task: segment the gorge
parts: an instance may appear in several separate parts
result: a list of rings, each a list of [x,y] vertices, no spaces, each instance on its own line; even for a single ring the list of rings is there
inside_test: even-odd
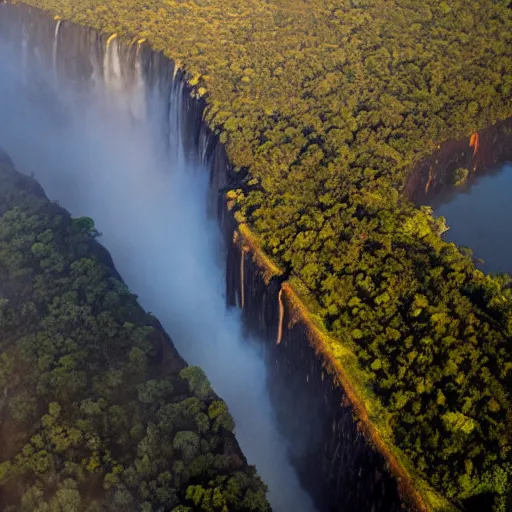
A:
[[[213,220],[207,218],[209,147],[205,137],[200,148],[195,147],[196,118],[187,111],[183,81],[179,72],[166,60],[142,47],[125,45],[71,25],[21,11],[20,24],[13,23],[18,7],[6,15],[7,6],[2,6],[0,12],[1,34],[9,36],[0,53],[0,107],[3,119],[0,140],[18,168],[38,179],[51,199],[58,201],[75,216],[92,216],[120,272],[143,306],[158,317],[187,361],[204,368],[215,390],[225,398],[235,419],[237,437],[250,463],[257,465],[270,487],[270,498],[275,510],[312,511],[314,507],[300,486],[288,459],[285,442],[277,430],[266,387],[266,370],[258,349],[248,345],[237,312],[225,310],[221,238]]]
[[[390,444],[386,409],[361,406],[345,374],[354,364],[354,354],[344,345],[331,346],[322,324],[360,340],[364,333],[355,326],[355,315],[364,320],[388,308],[385,290],[401,281],[376,278],[382,290],[371,289],[371,278],[356,268],[358,282],[369,305],[362,304],[347,276],[337,277],[336,287],[344,292],[320,313],[305,310],[297,277],[267,258],[249,231],[235,223],[230,210],[248,190],[259,190],[243,166],[232,166],[221,143],[223,134],[212,133],[202,120],[212,113],[206,111],[205,88],[189,86],[198,82],[177,65],[151,50],[142,36],[124,41],[111,30],[101,34],[26,7],[1,5],[0,26],[10,43],[3,47],[1,108],[5,121],[0,129],[0,140],[22,171],[34,173],[52,199],[58,200],[75,215],[93,215],[121,273],[139,296],[142,304],[164,322],[183,357],[204,367],[215,389],[228,403],[238,423],[237,435],[250,463],[254,462],[270,488],[270,499],[276,509],[308,510],[399,510],[404,503],[409,510],[449,509],[461,503],[448,503],[413,473],[413,466]],[[458,287],[460,265],[472,275],[468,262],[450,264],[459,257],[454,248],[452,256],[433,236],[441,226],[421,214],[407,210],[408,218],[392,230],[383,203],[396,200],[395,189],[383,187],[352,193],[348,201],[335,171],[331,178],[318,178],[340,198],[322,195],[322,202],[352,211],[361,224],[354,235],[347,226],[337,255],[348,266],[374,252],[381,254],[389,245],[392,231],[399,261],[410,245],[420,257],[413,265],[438,264],[441,257],[449,277]],[[386,336],[403,336],[409,349],[412,333],[427,344],[418,332],[435,332],[427,325],[444,318],[429,291],[415,281],[400,313],[408,322],[403,329],[394,318],[386,328]],[[415,400],[401,415],[404,395],[399,391],[391,397],[396,413],[411,423],[411,410],[424,412],[430,401]],[[377,357],[373,363],[363,347],[361,355],[370,360],[377,386],[399,371]],[[429,188],[431,166],[419,167],[409,181],[414,193]],[[422,393],[431,392],[432,384],[415,361],[420,376],[408,385]],[[290,248],[281,242],[279,251],[296,252],[298,262],[307,243],[298,235]],[[390,359],[404,370],[418,355],[414,352]],[[300,169],[294,168],[288,182],[309,188]],[[376,154],[384,160],[399,159],[389,148],[377,147]],[[365,177],[379,176],[377,164],[361,164]],[[363,338],[374,349],[383,336],[371,332]],[[301,155],[314,164],[318,155],[310,144]],[[435,476],[437,485],[452,486],[446,476],[453,468],[443,468],[444,476]],[[387,277],[397,271],[397,265],[385,253]],[[409,448],[424,473],[434,469]],[[418,240],[426,239],[439,253],[424,251]],[[299,275],[305,280],[319,271],[312,265]],[[467,302],[460,306],[456,295],[452,302],[469,319]],[[475,272],[477,303],[484,280]],[[278,198],[274,215],[289,214]],[[346,300],[352,312],[335,317]],[[470,471],[455,484],[463,487],[472,476]],[[328,154],[339,130],[332,130],[333,139],[323,148]],[[244,71],[244,83],[251,82],[251,68]],[[225,312],[224,302],[243,310]],[[311,496],[314,506],[300,490],[301,484]],[[310,228],[312,220],[305,215],[300,221]],[[484,506],[490,507],[484,484]],[[409,330],[411,316],[419,323]],[[329,223],[324,219],[329,247]],[[217,218],[207,221],[206,210]],[[216,234],[215,223],[221,226],[221,235]],[[269,109],[273,122],[280,118]],[[266,176],[271,185],[280,180]],[[416,279],[416,270],[406,269]],[[398,427],[398,437],[407,437]],[[422,353],[417,362],[428,360]],[[309,126],[302,135],[312,134]],[[340,318],[349,325],[340,327]],[[329,277],[321,286],[329,287]]]
[[[240,256],[232,242],[234,226],[224,211],[222,189],[232,177],[223,149],[201,122],[201,102],[192,98],[181,71],[166,59],[142,44],[130,44],[50,17],[32,9],[3,5],[0,9],[1,34],[8,39],[1,52],[0,104],[4,121],[0,130],[2,144],[20,169],[38,178],[50,198],[58,201],[75,216],[90,215],[103,235],[102,240],[129,286],[136,292],[142,305],[160,319],[186,361],[203,367],[215,390],[225,399],[236,421],[236,435],[248,460],[255,465],[269,487],[269,498],[275,510],[312,512],[315,507],[301,487],[289,460],[290,454],[302,481],[314,497],[319,510],[335,510],[341,505],[393,510],[401,508],[396,486],[386,471],[383,462],[358,432],[349,407],[339,408],[342,398],[307,341],[307,334],[300,326],[288,328],[289,314],[285,317],[283,340],[275,353],[277,291],[272,286],[267,293],[259,270],[248,256],[245,275],[240,282]],[[223,268],[227,250],[227,294],[232,305],[244,303],[243,316],[251,320],[253,335],[271,342],[270,352],[243,332],[238,311],[225,311]],[[225,243],[219,235],[216,219],[207,217],[207,210],[219,212]],[[274,408],[269,401],[268,389],[274,390]]]

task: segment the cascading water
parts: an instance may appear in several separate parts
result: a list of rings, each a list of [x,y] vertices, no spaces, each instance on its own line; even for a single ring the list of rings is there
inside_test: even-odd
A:
[[[22,29],[21,52],[21,84],[26,87],[27,84],[27,36],[25,27],[23,25]]]
[[[17,27],[2,25],[3,9],[15,7],[0,6],[0,32],[5,39],[0,45],[0,143],[21,171],[35,174],[51,199],[57,200],[75,216],[88,215],[94,218],[121,274],[140,299],[141,303],[161,320],[178,349],[188,362],[203,367],[219,395],[226,400],[237,424],[236,435],[250,464],[255,464],[268,485],[270,501],[276,511],[311,512],[314,508],[309,497],[302,489],[287,456],[286,444],[278,433],[266,386],[265,364],[255,345],[244,339],[239,313],[225,308],[222,262],[222,241],[214,220],[207,217],[208,171],[211,154],[209,137],[201,131],[196,153],[188,143],[192,124],[189,120],[191,113],[184,110],[184,82],[182,73],[168,61],[138,44],[124,45],[114,36],[107,40],[94,33],[57,21],[52,23],[36,20],[20,33]]]
[[[56,24],[55,29],[53,45],[52,60],[54,76],[54,83],[57,88],[58,85],[58,81],[57,58],[57,52],[58,44],[59,30],[62,22],[63,21],[59,19]]]

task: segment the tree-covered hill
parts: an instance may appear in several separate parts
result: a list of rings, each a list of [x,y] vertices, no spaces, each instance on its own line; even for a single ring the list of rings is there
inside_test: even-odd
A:
[[[445,224],[427,208],[416,208],[401,194],[408,175],[419,160],[447,140],[466,137],[512,115],[512,10],[507,0],[334,0],[23,0],[62,17],[112,33],[145,39],[190,70],[190,81],[207,100],[206,121],[217,132],[241,178],[239,186],[231,192],[238,220],[248,224],[263,250],[277,262],[318,315],[332,338],[334,354],[340,344],[355,351],[372,395],[385,406],[386,416],[380,419],[392,433],[392,440],[420,476],[457,505],[502,511],[512,507],[512,466],[511,457],[512,302],[509,277],[491,278],[475,269],[470,254],[440,240]]]
[[[114,269],[109,253],[95,240],[97,233],[90,218],[73,219],[63,208],[47,200],[40,186],[33,180],[16,172],[7,156],[0,154],[0,509],[4,511],[128,511],[269,511],[264,484],[245,460],[232,433],[233,421],[224,402],[214,394],[201,368],[186,366],[157,320],[142,309]]]

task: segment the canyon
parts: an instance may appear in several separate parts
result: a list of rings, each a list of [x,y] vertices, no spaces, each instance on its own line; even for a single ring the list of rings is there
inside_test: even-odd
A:
[[[5,121],[0,131],[0,141],[21,171],[34,174],[52,200],[58,201],[75,215],[93,216],[119,271],[147,309],[153,312],[162,322],[186,361],[203,366],[216,392],[226,400],[237,424],[236,435],[249,462],[255,465],[270,489],[269,498],[275,510],[329,511],[333,510],[392,511],[426,508],[413,480],[381,446],[354,401],[352,392],[338,378],[335,366],[323,350],[318,333],[302,310],[283,272],[270,266],[232,216],[225,193],[242,180],[231,164],[219,139],[202,120],[206,102],[187,82],[186,71],[140,40],[128,41],[57,19],[30,7],[0,5],[0,29],[8,41],[0,55],[2,105]],[[509,150],[510,122],[479,135],[479,149],[475,151],[475,138],[445,145],[413,171],[404,192],[417,203],[424,203],[427,195],[439,192],[457,167],[466,166],[485,165],[504,158]]]

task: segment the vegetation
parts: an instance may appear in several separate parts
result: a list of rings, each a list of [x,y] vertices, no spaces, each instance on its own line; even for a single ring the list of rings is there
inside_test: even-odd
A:
[[[454,171],[453,178],[453,183],[455,186],[459,186],[463,185],[467,181],[469,174],[469,170],[466,168],[458,168]]]
[[[94,222],[88,218],[71,219],[66,211],[46,199],[37,183],[13,170],[5,158],[0,156],[0,391],[0,510],[5,511],[152,511],[269,511],[264,486],[252,467],[248,467],[231,432],[234,424],[225,404],[214,393],[200,367],[186,367],[155,318],[145,313],[116,273],[107,252],[95,240]]]
[[[465,137],[512,114],[512,10],[507,0],[390,0],[110,0],[107,5],[101,0],[24,0],[63,17],[113,33],[148,39],[152,46],[187,66],[191,79],[207,100],[206,121],[220,136],[236,169],[249,171],[234,194],[237,219],[248,224],[266,253],[313,296],[317,313],[331,337],[351,346],[384,409],[394,442],[427,482],[457,504],[479,496],[478,507],[503,511],[512,505],[511,431],[512,305],[509,277],[490,278],[474,268],[471,254],[439,239],[445,226],[427,207],[415,208],[401,194],[406,177],[418,160],[448,139]]]

